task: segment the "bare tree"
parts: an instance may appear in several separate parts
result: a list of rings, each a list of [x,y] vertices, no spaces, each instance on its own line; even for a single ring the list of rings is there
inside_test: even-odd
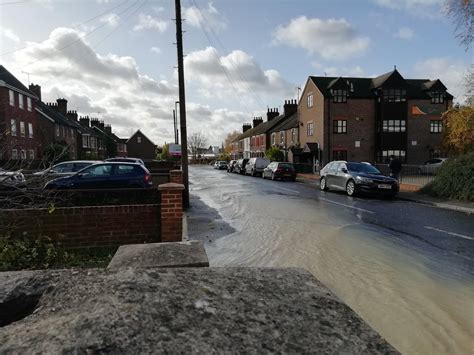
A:
[[[192,134],[188,137],[188,148],[191,152],[192,156],[193,159],[197,159],[200,153],[200,151],[206,148],[208,143],[207,144],[207,139],[206,135],[201,132],[197,132]]]
[[[458,38],[462,46],[465,47],[466,51],[470,49],[474,36],[474,3],[470,0],[446,0],[445,5],[445,10],[447,14],[453,21],[455,25],[456,38]]]

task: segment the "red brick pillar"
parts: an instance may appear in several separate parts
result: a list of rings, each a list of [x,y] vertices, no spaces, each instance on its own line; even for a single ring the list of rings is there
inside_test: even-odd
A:
[[[171,183],[162,184],[158,186],[158,189],[161,193],[161,242],[178,242],[182,241],[182,219],[183,215],[182,192],[185,188],[184,185],[171,182]]]
[[[170,173],[170,183],[174,183],[181,184],[183,183],[182,171],[180,170],[171,170]]]

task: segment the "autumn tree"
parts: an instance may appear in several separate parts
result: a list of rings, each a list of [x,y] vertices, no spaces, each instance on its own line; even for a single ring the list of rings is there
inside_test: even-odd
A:
[[[470,0],[446,0],[445,5],[445,10],[448,16],[453,20],[455,27],[456,38],[458,38],[462,46],[465,47],[466,51],[470,48],[474,37],[474,3]]]
[[[474,108],[467,106],[455,106],[443,114],[444,136],[444,145],[447,150],[455,154],[463,154],[474,150]]]
[[[241,134],[239,131],[235,130],[234,132],[228,133],[224,141],[224,150],[228,153],[230,153],[232,149],[231,145],[234,140]]]
[[[207,144],[207,139],[206,135],[201,132],[197,132],[192,134],[188,137],[188,149],[190,150],[193,159],[197,159],[200,153],[200,151],[206,148],[208,143]]]

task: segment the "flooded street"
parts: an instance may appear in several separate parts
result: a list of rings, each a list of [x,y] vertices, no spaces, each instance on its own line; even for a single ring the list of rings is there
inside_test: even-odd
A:
[[[305,268],[326,285],[402,353],[411,354],[472,354],[474,343],[474,280],[472,252],[474,241],[469,239],[474,229],[474,217],[459,213],[446,213],[441,210],[401,201],[360,201],[337,194],[322,193],[313,186],[300,183],[284,183],[230,174],[205,167],[190,167],[191,208],[188,213],[189,239],[204,239],[211,266],[239,266],[298,267]],[[461,231],[466,238],[444,240],[445,236],[430,234],[422,228],[428,224],[423,218],[441,223],[454,223]],[[403,224],[394,217],[379,215],[385,209],[403,211],[413,216]],[[389,226],[387,219],[400,229]],[[419,217],[414,215],[419,210]]]

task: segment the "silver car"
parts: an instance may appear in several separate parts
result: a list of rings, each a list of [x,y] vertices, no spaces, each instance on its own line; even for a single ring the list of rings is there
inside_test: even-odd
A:
[[[262,157],[253,157],[255,158],[250,158],[245,166],[245,174],[253,176],[257,175],[261,176],[265,168],[270,164],[270,160],[266,158]]]
[[[54,175],[55,177],[72,175],[86,167],[87,167],[93,164],[99,163],[102,161],[83,160],[85,161],[79,160],[74,161],[68,161],[59,163],[53,166],[33,174],[35,176],[43,176]]]
[[[422,175],[426,175],[435,174],[438,169],[447,161],[447,158],[434,158],[427,161],[417,169],[418,174]]]
[[[26,186],[26,181],[24,175],[19,171],[8,171],[1,168],[0,169],[0,189],[4,190],[7,189],[11,189],[22,188]]]

